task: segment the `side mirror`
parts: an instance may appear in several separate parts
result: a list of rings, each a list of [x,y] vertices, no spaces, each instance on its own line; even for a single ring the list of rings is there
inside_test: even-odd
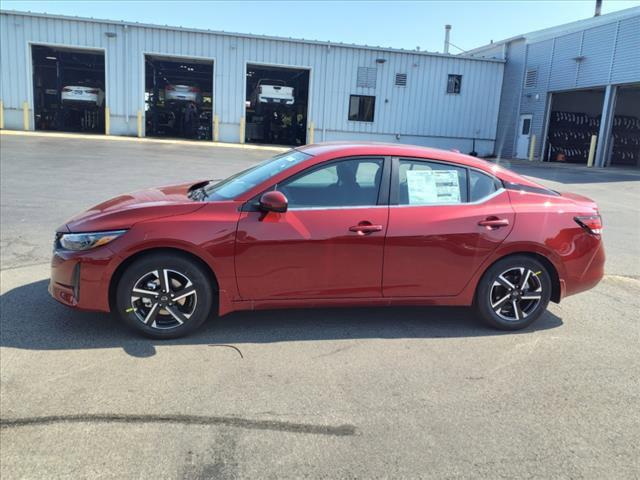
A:
[[[286,197],[282,192],[276,191],[270,191],[263,194],[260,199],[259,203],[260,207],[263,211],[269,211],[282,213],[287,211],[288,205],[288,201]]]

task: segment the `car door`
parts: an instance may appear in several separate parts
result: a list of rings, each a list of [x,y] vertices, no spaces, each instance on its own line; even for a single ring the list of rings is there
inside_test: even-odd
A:
[[[281,213],[260,211],[252,206],[256,203],[250,201],[248,210],[241,213],[237,231],[235,263],[239,292],[243,300],[319,298],[382,297],[382,264],[388,216],[388,192],[390,172],[389,159],[363,157],[337,160],[312,167],[273,187],[288,197],[288,211]]]
[[[383,293],[385,297],[426,297],[455,296],[461,292],[480,265],[504,240],[512,229],[515,216],[507,194],[498,179],[477,170],[442,162],[413,159],[394,159],[391,186],[391,201],[384,258]]]

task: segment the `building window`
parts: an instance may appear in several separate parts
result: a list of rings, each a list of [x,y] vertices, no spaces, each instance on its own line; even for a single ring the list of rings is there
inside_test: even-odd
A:
[[[407,74],[405,73],[396,73],[395,78],[395,85],[405,87],[407,84]]]
[[[462,75],[450,74],[448,76],[447,89],[447,93],[452,94],[460,94],[461,90]]]
[[[357,82],[356,86],[363,88],[376,88],[377,69],[373,67],[358,67],[357,74]]]
[[[350,97],[348,119],[352,121],[374,122],[375,98],[374,96],[352,95]]]

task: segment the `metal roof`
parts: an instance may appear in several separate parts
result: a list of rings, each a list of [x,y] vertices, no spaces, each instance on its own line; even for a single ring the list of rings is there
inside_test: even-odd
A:
[[[325,46],[356,49],[373,50],[383,52],[452,58],[460,59],[459,55],[441,53],[397,48],[376,46],[352,44],[337,42],[312,40],[273,36],[220,31],[205,29],[188,28],[177,26],[162,25],[102,19],[63,15],[0,9],[0,13],[5,14],[42,18],[57,19],[132,27],[160,29],[164,30],[189,32],[241,38],[258,39],[303,44],[320,45]],[[491,59],[468,57],[469,60],[504,62],[502,59]]]
[[[525,39],[529,42],[542,40],[568,34],[574,32],[638,16],[640,16],[640,7],[634,7],[603,15],[596,16],[585,19],[523,34],[505,39],[497,42],[493,42],[467,51],[458,56],[472,55],[476,53],[521,39]]]

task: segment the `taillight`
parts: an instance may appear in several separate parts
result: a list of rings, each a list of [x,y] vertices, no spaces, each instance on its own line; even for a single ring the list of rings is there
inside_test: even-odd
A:
[[[72,91],[72,89],[67,87],[66,87],[61,90],[64,92],[68,92]]]
[[[98,94],[98,90],[88,90],[89,95],[90,94],[94,94],[96,95]]]
[[[600,235],[602,232],[602,220],[600,215],[594,215],[590,216],[580,216],[574,217],[574,219],[578,225],[579,225],[588,232],[595,235]]]
[[[195,93],[199,93],[200,91],[201,90],[197,87],[190,87],[190,91]]]
[[[165,88],[165,90],[170,91],[174,91],[175,89],[175,87],[171,85],[167,85]]]
[[[260,86],[259,89],[259,94],[262,94],[263,93],[262,88],[262,86]]]

